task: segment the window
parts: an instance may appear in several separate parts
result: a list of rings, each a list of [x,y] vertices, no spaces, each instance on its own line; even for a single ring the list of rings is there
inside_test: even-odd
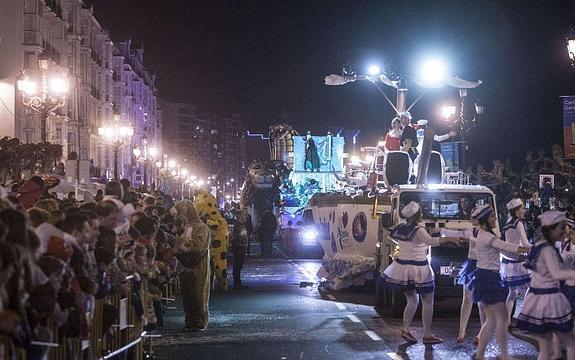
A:
[[[37,0],[25,0],[24,5],[24,13],[28,14],[29,13],[36,13],[36,6],[38,2]]]
[[[27,51],[25,52],[24,53],[24,68],[27,69],[34,67],[36,58],[35,55],[35,54],[36,53]]]
[[[432,191],[426,192],[409,191],[403,192],[400,196],[400,209],[412,200],[418,202],[422,209],[422,219],[447,219],[464,220],[469,219],[472,208],[483,205],[489,205],[493,206],[493,196],[488,193],[454,192],[436,192]]]

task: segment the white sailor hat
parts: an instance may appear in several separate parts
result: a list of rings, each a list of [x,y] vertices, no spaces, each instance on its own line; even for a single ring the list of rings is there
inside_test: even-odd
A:
[[[471,218],[478,220],[480,220],[491,214],[493,212],[493,208],[489,205],[483,205],[476,207],[471,214]]]
[[[427,126],[428,124],[428,120],[426,119],[421,119],[417,121],[417,125],[420,126]]]
[[[566,220],[566,216],[564,212],[559,211],[555,210],[551,210],[546,212],[541,215],[537,216],[540,222],[542,227],[552,226],[560,223]]]
[[[404,117],[408,118],[410,121],[412,118],[412,117],[409,111],[403,111],[405,112],[400,112],[398,115],[399,118]]]
[[[414,201],[412,201],[405,205],[401,211],[401,215],[405,218],[408,219],[412,217],[417,214],[420,210],[420,208],[419,204]]]
[[[575,221],[574,221],[571,219],[567,218],[565,221],[568,226],[573,229],[575,229]]]
[[[523,203],[523,201],[519,198],[515,198],[506,203],[506,206],[509,211],[510,210],[514,209],[522,205]]]

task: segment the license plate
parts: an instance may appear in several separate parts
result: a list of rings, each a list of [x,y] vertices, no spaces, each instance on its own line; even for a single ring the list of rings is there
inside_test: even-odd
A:
[[[449,266],[440,266],[440,275],[450,276],[451,275],[453,271],[453,267]]]

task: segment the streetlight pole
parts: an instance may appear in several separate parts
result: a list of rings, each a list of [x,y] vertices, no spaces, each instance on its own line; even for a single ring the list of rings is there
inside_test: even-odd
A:
[[[118,170],[119,154],[119,150],[121,146],[120,144],[115,143],[111,146],[113,147],[114,157],[114,180],[118,180],[119,176]]]
[[[118,181],[119,175],[118,169],[119,155],[119,150],[133,135],[134,129],[130,126],[120,126],[120,114],[114,114],[114,119],[112,123],[107,126],[102,127],[98,128],[98,132],[101,137],[103,137],[107,144],[113,148],[114,156],[114,179]]]
[[[143,167],[143,179],[142,186],[143,190],[147,190],[148,181],[147,172],[148,164],[153,163],[154,160],[157,154],[157,149],[154,147],[148,148],[147,136],[146,138],[145,134],[142,138],[143,152],[139,146],[133,149],[133,153],[135,157],[137,162],[142,163]]]
[[[52,112],[65,105],[66,101],[66,96],[69,90],[69,83],[67,77],[67,69],[62,67],[57,66],[47,58],[40,58],[38,61],[40,72],[39,84],[30,79],[30,74],[26,72],[22,72],[17,79],[17,88],[22,94],[22,103],[40,115],[41,125],[41,131],[40,138],[41,142],[47,142],[47,125],[48,115]],[[48,71],[51,66],[58,70],[55,74],[48,79]]]
[[[575,31],[572,29],[570,34],[566,37],[567,45],[568,55],[572,66],[575,71]]]

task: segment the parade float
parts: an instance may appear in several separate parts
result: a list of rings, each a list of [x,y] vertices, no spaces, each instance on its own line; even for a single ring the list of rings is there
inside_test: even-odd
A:
[[[469,177],[454,167],[453,159],[447,164],[441,153],[432,149],[433,142],[441,139],[424,120],[411,125],[417,129],[419,156],[413,160],[404,151],[387,151],[384,143],[362,148],[364,154],[346,153],[344,138],[330,133],[320,136],[310,134],[300,135],[288,125],[273,125],[270,129],[270,160],[252,164],[248,177],[242,194],[243,206],[249,208],[257,216],[263,206],[268,210],[273,210],[280,216],[282,229],[298,228],[301,241],[319,244],[325,253],[317,276],[322,280],[322,288],[338,290],[352,286],[360,286],[378,278],[380,273],[393,260],[398,246],[388,235],[391,229],[403,221],[399,215],[401,208],[412,199],[421,203],[424,215],[423,225],[428,228],[438,227],[461,229],[472,226],[467,217],[462,214],[460,199],[470,198],[475,205],[489,204],[496,206],[493,192],[486,187],[469,184]],[[431,79],[415,79],[408,84],[425,88],[449,86],[459,89],[461,101],[460,119],[453,124],[461,138],[458,144],[458,158],[463,158],[462,148],[467,146],[465,139],[468,130],[476,125],[476,119],[481,109],[468,99],[466,90],[478,87],[481,83],[464,80],[444,74]],[[460,295],[460,290],[453,286],[458,267],[467,257],[467,248],[454,249],[434,249],[430,251],[431,266],[436,274],[438,299]],[[395,88],[397,99],[394,105],[382,91],[397,116],[412,108],[407,106],[408,82],[403,79],[394,80],[383,74],[359,75],[347,72],[342,75],[331,75],[325,78],[326,85],[340,85],[366,79],[377,86],[381,84]],[[378,288],[378,304],[395,305],[387,307],[397,309],[401,299],[393,293]]]
[[[471,226],[469,220],[461,214],[460,198],[470,197],[476,205],[487,204],[495,205],[493,192],[484,186],[469,185],[469,177],[452,166],[449,170],[441,153],[432,150],[433,141],[439,139],[425,122],[420,122],[418,137],[420,141],[419,155],[413,162],[404,151],[386,151],[384,142],[364,149],[367,156],[362,161],[352,154],[340,169],[334,169],[330,175],[329,187],[310,197],[304,212],[305,223],[314,227],[314,235],[326,253],[317,276],[323,280],[322,287],[337,290],[354,285],[363,285],[370,280],[379,278],[379,274],[392,261],[397,251],[397,244],[388,237],[390,230],[404,220],[399,217],[400,210],[408,201],[417,200],[422,206],[424,218],[422,224],[428,228],[437,227],[460,229]],[[367,80],[377,85],[398,116],[411,108],[407,108],[407,83],[404,79],[393,80],[383,74],[359,75],[343,71],[344,75],[331,75],[325,78],[326,85],[340,85],[361,80]],[[450,249],[446,250],[442,248],[430,251],[431,266],[436,274],[438,289],[438,298],[460,295],[460,290],[455,287],[453,279],[459,266],[467,256],[467,248]],[[461,137],[475,124],[475,118],[479,111],[473,112],[468,111],[470,103],[467,98],[467,89],[478,87],[482,83],[467,81],[444,74],[433,82],[418,79],[412,83],[424,88],[431,87],[450,86],[460,89],[461,103],[461,118],[458,124]],[[392,309],[398,309],[402,299],[392,292],[377,288],[377,303]],[[379,83],[395,88],[397,99],[395,106],[380,88]]]

